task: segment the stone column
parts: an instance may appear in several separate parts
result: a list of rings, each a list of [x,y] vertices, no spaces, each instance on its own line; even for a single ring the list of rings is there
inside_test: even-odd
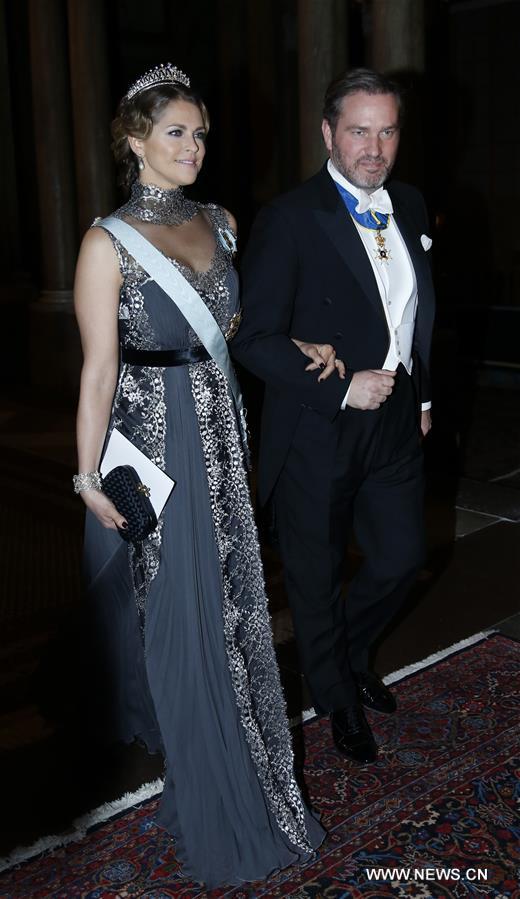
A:
[[[25,173],[27,187],[28,176],[24,158],[16,154],[25,136],[14,130],[18,102],[23,102],[21,118],[26,127],[26,117],[27,91],[20,91],[20,85],[15,76],[13,62],[17,55],[17,50],[8,39],[6,3],[0,0],[0,75],[2,86],[0,93],[0,130],[2,137],[0,144],[0,170],[2,174],[2,190],[3,206],[0,221],[0,312],[4,337],[0,359],[0,378],[4,390],[16,390],[27,383],[29,366],[27,333],[29,329],[29,306],[35,295],[35,287],[27,269],[30,259],[28,244],[24,240],[22,225],[23,200],[19,192],[18,171]],[[29,136],[21,149],[27,150],[30,140]]]
[[[112,165],[110,147],[111,140],[110,131],[111,114],[109,92],[108,51],[105,16],[105,0],[68,0],[68,12],[72,106],[74,133],[79,234],[83,234],[97,216],[107,215],[115,207],[115,173]]]
[[[425,66],[425,0],[372,0],[371,17],[371,26],[369,34],[369,57],[373,68],[396,78],[406,89],[406,114],[399,153],[395,171],[396,176],[416,184],[421,187],[425,186],[424,142],[428,124],[425,114],[429,104],[425,94],[424,74]]]
[[[425,56],[425,36],[424,32],[425,22],[424,0],[372,0],[372,21],[371,64],[375,70],[386,72],[410,71],[420,73],[424,72]]]
[[[347,3],[342,0],[298,0],[299,87],[300,139],[300,165],[302,178],[307,178],[319,169],[327,157],[321,133],[322,109],[325,90],[332,78],[345,68],[347,59]]]
[[[67,61],[66,26],[65,9],[62,0],[29,0],[30,37],[36,153],[41,230],[42,265],[44,289],[41,300],[53,302],[70,302],[77,243],[72,135],[70,108],[69,75]]]
[[[278,167],[280,148],[277,108],[280,100],[281,89],[276,77],[276,29],[274,15],[270,5],[263,0],[250,0],[247,4],[247,25],[248,57],[250,77],[250,115],[251,173],[254,177],[253,184],[253,192],[256,205],[262,205],[279,192],[278,177]]]
[[[0,127],[3,135],[0,147],[0,169],[2,173],[4,206],[0,220],[0,258],[3,272],[1,289],[5,284],[6,280],[21,264],[20,249],[19,218],[15,156],[11,102],[11,89],[9,81],[9,63],[5,23],[5,5],[3,0],[0,4],[0,78],[4,86],[0,94]]]
[[[32,378],[35,388],[71,392],[79,372],[81,355],[72,310],[72,289],[77,246],[77,227],[68,64],[67,55],[66,7],[62,0],[29,0],[29,24],[40,225],[42,292],[32,311]]]
[[[249,122],[248,113],[250,101],[248,80],[244,75],[248,65],[246,31],[248,9],[245,4],[238,4],[233,0],[218,0],[216,42],[218,67],[217,71],[218,85],[218,120],[219,134],[211,149],[211,157],[216,156],[215,171],[222,173],[221,183],[222,189],[216,200],[224,204],[238,218],[239,230],[244,240],[243,228],[250,218],[250,202],[251,182],[254,172],[243,164],[237,165],[236,157],[237,147],[249,144]]]

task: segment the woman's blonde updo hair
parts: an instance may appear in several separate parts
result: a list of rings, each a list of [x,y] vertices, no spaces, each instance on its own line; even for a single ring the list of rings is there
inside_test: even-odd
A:
[[[137,157],[129,146],[128,135],[143,140],[149,136],[155,123],[164,109],[171,101],[182,100],[195,104],[200,111],[205,129],[209,129],[209,116],[206,106],[195,91],[180,84],[165,84],[142,91],[129,99],[123,98],[120,102],[114,119],[111,125],[112,140],[112,150],[119,172],[118,182],[128,190],[138,177],[139,171]]]

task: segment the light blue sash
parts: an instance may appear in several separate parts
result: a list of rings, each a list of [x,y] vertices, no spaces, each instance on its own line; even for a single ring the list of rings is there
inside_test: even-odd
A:
[[[245,438],[246,430],[244,409],[240,388],[230,358],[225,338],[215,319],[198,293],[174,265],[151,243],[129,224],[112,216],[96,221],[96,225],[107,229],[115,236],[138,263],[163,290],[179,309],[210,355],[227,379],[234,398]]]

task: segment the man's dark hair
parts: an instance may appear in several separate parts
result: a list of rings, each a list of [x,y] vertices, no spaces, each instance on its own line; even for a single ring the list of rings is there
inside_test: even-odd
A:
[[[329,85],[325,94],[323,112],[323,117],[329,124],[334,133],[341,110],[341,105],[344,98],[348,95],[363,92],[371,95],[384,94],[392,94],[397,101],[399,113],[399,120],[401,124],[403,113],[403,95],[399,85],[386,76],[373,70],[365,68],[356,68],[343,73],[336,77]]]

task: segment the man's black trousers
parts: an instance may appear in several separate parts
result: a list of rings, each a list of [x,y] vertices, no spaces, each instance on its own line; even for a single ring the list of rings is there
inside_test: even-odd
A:
[[[356,703],[356,686],[351,672],[367,670],[369,647],[400,607],[424,557],[423,516],[423,478],[418,405],[412,380],[400,365],[393,393],[377,411],[362,411],[348,407],[331,423],[311,409],[303,408],[286,461],[274,492],[275,521],[301,662],[317,711],[326,712],[343,708]],[[352,528],[364,558],[344,597],[342,587],[347,541]]]

